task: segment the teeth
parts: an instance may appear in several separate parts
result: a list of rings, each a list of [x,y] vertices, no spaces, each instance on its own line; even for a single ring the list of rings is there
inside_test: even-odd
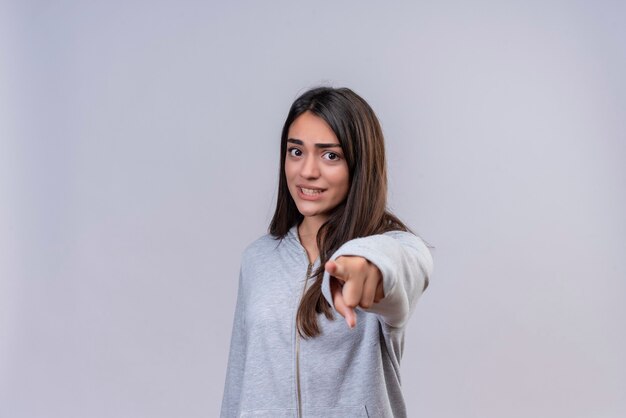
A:
[[[321,193],[323,191],[310,189],[301,188],[302,192],[306,195],[317,195]]]

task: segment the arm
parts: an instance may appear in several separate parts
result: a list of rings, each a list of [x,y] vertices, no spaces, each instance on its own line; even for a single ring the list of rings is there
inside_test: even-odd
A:
[[[240,269],[237,299],[231,337],[229,357],[226,376],[225,385],[221,407],[221,418],[234,417],[239,417],[240,401],[240,393],[246,356],[244,300],[243,294],[242,273]]]
[[[351,240],[345,243],[331,256],[330,260],[335,260],[341,256],[359,256],[365,258],[378,268],[382,277],[384,293],[384,298],[367,309],[361,308],[366,311],[375,313],[381,316],[385,323],[394,327],[403,327],[410,316],[417,300],[424,290],[433,271],[433,260],[429,250],[420,238],[411,233],[402,231],[390,231],[385,233]],[[327,301],[335,308],[330,284],[332,279],[329,273],[325,271],[322,284],[322,292]]]

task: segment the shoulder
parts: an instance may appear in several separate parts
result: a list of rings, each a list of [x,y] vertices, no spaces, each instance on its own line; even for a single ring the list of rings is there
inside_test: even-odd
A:
[[[269,234],[264,234],[247,245],[244,250],[242,254],[242,263],[246,264],[260,257],[265,257],[269,253],[273,252],[281,244],[281,240]]]
[[[269,234],[264,234],[247,245],[242,253],[241,262],[241,271],[243,279],[247,286],[254,286],[260,280],[267,277],[268,272],[276,272],[279,264],[284,264],[289,252],[289,245],[287,241],[291,238],[285,237],[281,239]]]
[[[343,252],[353,252],[357,254],[362,253],[374,257],[385,255],[391,259],[393,259],[395,264],[405,261],[410,263],[417,262],[426,275],[430,275],[433,270],[433,259],[429,248],[423,239],[411,232],[399,230],[392,230],[383,233],[355,239],[348,242],[339,250]]]
[[[269,234],[265,234],[256,239],[247,245],[243,252],[243,258],[254,256],[256,253],[268,251],[266,250],[273,245],[275,245],[279,242],[274,237]]]
[[[432,254],[428,245],[421,237],[411,232],[395,230],[382,234],[393,238],[406,253],[416,257],[417,261],[427,277],[432,274],[434,267],[434,262]]]
[[[411,232],[399,230],[392,230],[381,233],[352,239],[343,244],[344,248],[346,246],[352,247],[355,246],[378,249],[391,249],[388,247],[401,248],[411,247],[421,252],[429,252],[428,248],[424,241],[418,236]]]
[[[393,238],[400,243],[407,246],[413,247],[421,252],[430,252],[424,240],[418,236],[411,232],[399,230],[392,230],[384,233],[381,235]]]

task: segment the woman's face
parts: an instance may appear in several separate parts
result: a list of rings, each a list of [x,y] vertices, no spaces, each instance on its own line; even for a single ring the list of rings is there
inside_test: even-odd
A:
[[[344,200],[348,193],[349,187],[349,173],[348,166],[338,139],[328,124],[321,118],[307,110],[293,121],[288,131],[287,148],[287,153],[285,157],[285,174],[290,193],[300,213],[306,217],[315,217],[325,221],[334,208]]]

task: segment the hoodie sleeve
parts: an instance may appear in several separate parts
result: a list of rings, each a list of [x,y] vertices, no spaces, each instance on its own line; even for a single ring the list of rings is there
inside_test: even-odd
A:
[[[244,367],[246,358],[246,344],[244,304],[242,270],[240,271],[237,297],[231,336],[229,356],[222,402],[220,417],[222,418],[239,417],[241,391]]]
[[[433,270],[433,259],[428,248],[420,238],[410,232],[400,231],[390,231],[386,233],[353,239],[345,243],[331,256],[329,260],[334,260],[341,256],[351,255],[364,257],[379,268],[382,274],[384,294],[384,298],[369,309],[357,308],[362,310],[380,315],[385,323],[393,327],[403,327],[409,318],[417,300],[424,291]],[[325,298],[334,309],[334,305],[330,288],[330,274],[325,272],[323,277],[322,292]]]

